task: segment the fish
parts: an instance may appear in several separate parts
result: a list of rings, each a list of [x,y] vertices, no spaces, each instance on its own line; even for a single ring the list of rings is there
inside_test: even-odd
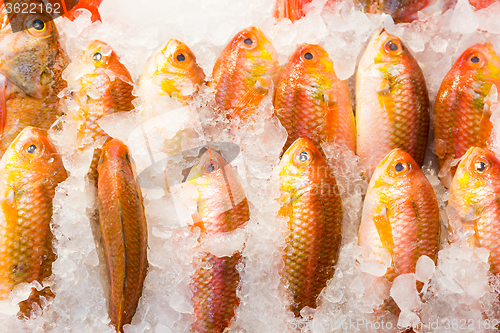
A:
[[[491,44],[487,43],[483,44],[477,43],[464,51],[454,64],[443,80],[437,94],[434,110],[434,146],[440,169],[445,171],[449,169],[454,160],[463,156],[469,148],[474,147],[486,148],[491,136],[492,124],[490,120],[492,103],[497,102],[498,98],[489,99],[488,97],[493,88],[494,93],[500,90],[500,61]],[[454,172],[455,168],[451,168],[451,174],[443,174],[443,181],[448,187]]]
[[[197,190],[195,198],[198,210],[193,218],[193,228],[201,229],[200,244],[204,244],[204,240],[243,228],[249,219],[249,205],[243,188],[231,168],[220,154],[212,149],[208,149],[201,156],[199,160],[192,168],[187,177],[187,181]],[[192,326],[193,332],[221,333],[229,326],[239,302],[236,292],[240,279],[237,267],[242,258],[241,251],[228,256],[220,257],[204,251],[195,263],[195,272],[192,278],[191,288],[193,293],[192,300],[196,319]]]
[[[359,230],[359,244],[366,252],[366,259],[388,266],[385,276],[390,283],[400,274],[415,273],[417,260],[424,254],[436,262],[439,247],[440,233],[439,207],[433,188],[414,159],[407,153],[400,149],[394,149],[379,163],[370,181],[363,206],[361,223]],[[389,255],[391,259],[389,265],[387,259]]]
[[[63,165],[62,158],[57,152],[55,147],[41,130],[28,126],[21,131],[8,148],[0,161],[0,200],[1,204],[0,225],[0,300],[8,299],[10,291],[18,284],[36,281],[41,282],[52,275],[52,264],[56,258],[52,246],[53,236],[50,227],[50,223],[53,211],[53,201],[56,187],[67,178],[67,173]],[[50,287],[46,287],[39,292],[33,288],[29,299],[21,303],[19,317],[29,317],[35,303],[39,303],[40,296],[53,297]]]
[[[58,31],[51,17],[40,11],[41,1],[31,0],[19,0],[8,4],[37,5],[29,14],[18,13],[7,16],[7,10],[2,2],[0,9],[0,157],[10,144],[25,127],[32,126],[46,132],[61,114],[58,108],[59,104],[58,94],[67,86],[61,75],[68,63],[68,59],[60,44]],[[23,30],[14,33],[11,26],[21,26]]]
[[[412,21],[418,19],[418,12],[435,3],[435,0],[356,0],[362,7],[366,13],[383,13],[391,15],[395,23],[407,23]]]
[[[313,44],[302,44],[297,49],[288,62],[278,83],[275,95],[274,104],[275,113],[288,133],[287,141],[284,147],[285,152],[297,138],[304,137],[310,139],[318,149],[321,143],[335,143],[344,146],[355,153],[356,148],[356,139],[354,115],[352,109],[349,91],[347,83],[336,76],[332,62],[327,53],[321,46]]]
[[[109,316],[111,320],[111,325],[115,327],[117,332],[123,332],[123,326],[130,323],[135,313],[142,291],[148,268],[147,251],[148,243],[147,224],[141,191],[135,180],[133,165],[133,160],[126,145],[118,139],[112,139],[103,146],[98,168],[99,181],[98,186],[98,203],[100,232],[105,255],[110,288],[109,295]]]
[[[77,135],[80,150],[89,145],[88,138],[96,146],[89,172],[88,178],[95,182],[97,181],[97,165],[101,155],[101,146],[111,138],[98,124],[99,120],[104,116],[119,112],[126,112],[134,109],[133,101],[135,97],[132,92],[134,87],[130,73],[110,46],[100,40],[92,40],[87,46],[77,61],[69,66],[67,71],[69,94],[67,98],[77,103],[78,108],[68,108],[66,116],[69,121],[77,124],[78,128]]]
[[[477,10],[483,9],[488,7],[497,1],[495,0],[469,0],[469,3]]]
[[[278,21],[282,20],[286,18],[294,22],[305,16],[306,12],[304,6],[312,2],[312,0],[277,0],[275,6],[274,10],[273,15]]]
[[[79,10],[84,9],[90,11],[91,15],[91,22],[101,21],[101,17],[98,9],[103,0],[79,0],[74,7],[66,12],[63,16],[64,16],[73,21],[78,17]],[[68,2],[63,0],[61,3]]]
[[[382,30],[382,32],[374,36],[370,42],[361,59],[356,76],[356,118],[357,146],[356,151],[369,179],[378,163],[393,149],[398,148],[402,149],[408,153],[414,158],[418,165],[422,165],[426,148],[429,123],[429,98],[423,74],[417,62],[399,38]]]
[[[229,43],[221,53],[215,64],[208,86],[215,89],[214,111],[225,116],[229,120],[233,119],[244,120],[251,116],[255,109],[266,95],[272,95],[281,71],[281,66],[279,65],[277,52],[272,44],[257,27],[249,27],[239,32]]]
[[[204,82],[205,76],[203,69],[198,64],[194,54],[186,44],[174,39],[169,39],[149,60],[139,79],[138,85],[141,90],[145,92],[151,92],[155,95],[166,95],[171,97],[183,104],[187,103]]]
[[[500,252],[499,245],[500,228],[498,221],[500,214],[500,162],[493,152],[487,149],[478,147],[471,147],[461,159],[450,187],[450,195],[448,203],[447,212],[450,219],[450,242],[454,244],[462,244],[467,247],[475,248],[480,247],[489,250],[490,271],[494,274],[500,273]]]
[[[286,151],[278,165],[279,175],[280,192],[278,217],[287,220],[290,233],[287,238],[283,257],[285,265],[283,276],[289,284],[289,290],[293,297],[292,311],[297,317],[304,307],[316,308],[316,299],[328,281],[333,275],[339,252],[342,236],[342,228],[343,208],[336,181],[332,171],[312,141],[306,138],[298,138]]]

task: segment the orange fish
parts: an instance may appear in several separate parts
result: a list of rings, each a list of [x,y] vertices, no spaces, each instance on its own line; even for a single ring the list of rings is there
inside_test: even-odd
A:
[[[8,2],[9,5],[36,5],[31,14],[13,14],[8,18],[5,4],[0,7],[0,140],[0,157],[15,137],[27,126],[34,126],[45,132],[55,121],[60,114],[58,109],[59,103],[58,93],[67,86],[62,77],[62,73],[67,65],[67,57],[59,44],[59,36],[55,24],[47,14],[43,14],[38,6],[41,2],[32,0]],[[20,27],[25,30],[22,30],[13,34],[11,24]]]
[[[90,42],[77,62],[70,65],[68,69],[68,85],[71,92],[70,98],[78,104],[79,109],[68,109],[67,118],[79,125],[77,137],[82,144],[81,148],[86,147],[88,137],[97,146],[102,145],[111,138],[101,129],[97,122],[104,116],[117,112],[124,112],[134,109],[132,102],[135,97],[132,95],[133,82],[129,72],[121,62],[115,52],[104,42],[96,40]],[[89,178],[95,181],[97,177],[97,165],[102,150],[96,148],[90,170]]]
[[[281,20],[285,18],[289,19],[294,22],[305,16],[304,6],[313,0],[277,0],[275,6],[273,15],[277,20]]]
[[[215,111],[225,114],[228,119],[236,118],[241,119],[248,118],[266,95],[271,92],[277,81],[280,69],[277,52],[273,46],[257,27],[250,27],[239,32],[224,49],[215,64],[209,86],[215,87]]]
[[[197,64],[195,56],[188,46],[178,40],[170,39],[152,56],[141,75],[138,84],[142,91],[149,92],[160,95],[166,94],[182,103],[186,103],[193,95],[203,83],[205,79],[205,75],[202,68]]]
[[[392,262],[385,275],[389,281],[402,274],[415,273],[416,263],[420,256],[425,255],[436,261],[439,247],[440,228],[438,203],[433,188],[413,158],[401,149],[394,149],[378,165],[370,181],[363,207],[362,218],[359,233],[359,246],[369,250],[369,259],[387,265],[387,254],[392,258]]]
[[[102,241],[107,265],[110,286],[109,305],[109,314],[111,321],[117,332],[123,332],[123,326],[130,323],[135,313],[142,291],[148,265],[147,256],[147,227],[143,204],[141,191],[135,180],[131,157],[127,147],[120,140],[114,139],[104,145],[98,168],[99,177],[98,188],[98,196],[99,218]]]
[[[374,36],[362,57],[358,68],[356,80],[356,98],[357,154],[360,158],[369,178],[377,165],[392,149],[397,148],[403,149],[413,157],[418,165],[422,165],[426,147],[429,122],[429,99],[423,74],[417,62],[399,38],[383,31]]]
[[[418,18],[418,12],[428,6],[432,5],[436,0],[356,0],[363,6],[365,13],[383,13],[391,15],[395,23],[410,22]]]
[[[285,270],[284,274],[289,284],[289,289],[293,296],[294,303],[291,308],[295,316],[299,316],[301,309],[306,306],[316,309],[316,299],[328,281],[333,275],[342,237],[342,218],[343,214],[342,203],[334,176],[321,154],[311,141],[305,138],[298,138],[284,154],[278,166],[279,170],[281,195],[280,199],[281,205],[278,216],[287,219],[290,232],[284,253]]]
[[[249,219],[249,206],[243,189],[232,170],[221,155],[214,151],[209,149],[202,155],[200,159],[191,170],[187,178],[188,182],[195,186],[198,192],[196,201],[198,208],[195,219],[195,226],[200,227],[201,231],[200,243],[214,235],[220,235],[243,227]],[[240,278],[236,267],[241,259],[241,253],[237,252],[231,256],[219,257],[209,253],[204,253],[197,264],[195,276],[192,281],[193,301],[196,320],[192,327],[193,331],[199,333],[221,333],[229,326],[239,302],[236,292]]]
[[[493,88],[500,92],[500,61],[491,44],[482,44],[478,43],[464,51],[444,78],[436,98],[434,114],[435,148],[440,167],[449,169],[453,160],[459,158],[465,154],[469,148],[476,146],[486,148],[492,129],[492,124],[490,120],[491,112],[490,107],[492,103],[497,102],[497,98],[491,101],[488,97]],[[445,185],[449,185],[452,174],[444,179]]]
[[[103,0],[79,0],[77,4],[70,10],[66,12],[63,16],[68,17],[71,21],[75,20],[78,15],[77,13],[79,9],[85,9],[90,11],[92,15],[91,18],[92,22],[101,21],[100,13],[98,9]],[[64,0],[60,3],[70,2],[71,1]],[[60,2],[56,0],[51,0],[56,3]]]
[[[319,149],[321,143],[334,143],[342,145],[355,152],[355,125],[348,87],[345,81],[339,80],[334,71],[333,64],[326,51],[320,45],[302,44],[291,57],[278,83],[275,96],[274,106],[276,114],[287,131],[288,136],[284,151],[298,138],[302,137],[309,138]]]
[[[491,151],[482,148],[471,147],[462,158],[451,183],[449,200],[447,209],[450,220],[451,241],[455,243],[462,243],[472,247],[484,247],[490,252],[489,260],[491,264],[490,270],[495,274],[500,273],[500,249],[498,245],[500,240],[500,226],[498,222],[500,217],[500,162]]]
[[[50,223],[53,211],[52,202],[57,185],[68,177],[60,156],[53,145],[41,130],[31,127],[27,127],[18,135],[8,148],[0,161],[1,207],[3,219],[0,225],[0,300],[8,299],[11,289],[19,283],[37,281],[41,283],[52,274],[52,264],[55,258],[52,248],[52,233],[50,227]],[[52,296],[49,286],[38,293],[34,288],[29,299],[20,304],[23,316],[29,316],[34,302],[38,303],[39,296]]]

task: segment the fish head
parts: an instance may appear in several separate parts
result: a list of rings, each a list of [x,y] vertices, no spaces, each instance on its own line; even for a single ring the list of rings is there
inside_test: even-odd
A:
[[[481,80],[494,80],[498,82],[500,79],[500,61],[491,44],[487,42],[484,44],[478,43],[465,50],[457,60],[454,65],[463,75],[468,73]]]
[[[320,152],[311,140],[304,138],[298,138],[288,149],[283,155],[278,167],[280,177],[282,185],[282,189],[289,191],[295,190],[305,182],[314,182],[324,177],[329,175],[329,169]]]
[[[35,5],[34,9],[28,14],[20,13],[7,16],[7,10],[4,3],[0,8],[0,13],[2,25],[0,31],[0,72],[10,80],[16,86],[30,96],[37,98],[43,98],[49,91],[53,79],[50,70],[58,64],[58,58],[63,55],[58,40],[58,33],[55,25],[49,15],[40,11],[38,6],[43,2],[32,0],[13,1],[8,4]],[[14,33],[11,26],[21,27],[25,30]]]
[[[205,74],[202,68],[198,65],[194,54],[187,45],[175,39],[171,39],[165,43],[160,49],[150,60],[146,67],[141,79],[150,79],[166,93],[170,96],[183,100],[189,98],[205,80]]]
[[[463,192],[465,201],[465,195],[476,193],[487,187],[495,187],[500,189],[500,162],[490,150],[476,147],[471,147],[462,158],[458,166],[449,191],[454,193]],[[470,197],[471,201],[474,198]]]
[[[299,46],[291,58],[291,64],[293,65],[288,68],[296,67],[304,68],[305,72],[309,73],[316,76],[326,72],[335,74],[334,70],[333,63],[328,54],[320,45],[314,44],[307,44],[307,43]]]
[[[102,173],[104,168],[115,167],[126,172],[131,172],[133,176],[134,165],[134,161],[129,151],[127,146],[120,140],[116,139],[112,139],[105,144],[102,149],[100,160],[99,159],[97,170],[100,175]]]
[[[130,74],[125,66],[120,62],[119,58],[110,46],[103,42],[98,40],[92,40],[87,46],[80,57],[76,65],[76,66],[80,66],[80,71],[82,75],[82,87],[85,89],[88,84],[96,85],[101,79],[103,74],[106,75],[112,82],[116,77],[127,83],[133,84]]]
[[[6,151],[0,162],[0,168],[10,167],[31,172],[35,172],[39,175],[44,175],[47,177],[51,177],[58,173],[62,173],[66,174],[61,157],[52,143],[44,133],[38,129],[31,126],[27,127],[15,138]]]
[[[217,152],[211,149],[209,149],[203,153],[200,158],[197,162],[191,169],[187,177],[187,181],[191,182],[197,179],[217,172],[224,169],[227,165],[227,163],[223,157]]]
[[[407,48],[403,43],[400,38],[394,35],[387,33],[384,29],[378,34],[374,35],[374,36],[370,42],[368,47],[365,52],[370,60],[376,64],[398,64],[402,62],[404,58],[409,52]]]
[[[370,182],[369,188],[397,188],[405,186],[413,186],[412,178],[413,180],[416,174],[421,172],[420,168],[412,157],[402,149],[396,148],[391,151],[378,165],[375,170]]]

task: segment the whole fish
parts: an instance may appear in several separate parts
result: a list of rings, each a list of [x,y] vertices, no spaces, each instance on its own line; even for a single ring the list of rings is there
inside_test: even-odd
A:
[[[272,91],[278,79],[280,69],[277,52],[273,46],[257,27],[250,27],[239,32],[229,43],[222,52],[215,64],[209,85],[215,89],[215,111],[222,113],[229,119],[243,119],[248,118],[266,95]]]
[[[289,289],[293,296],[294,303],[291,308],[295,316],[299,316],[301,309],[306,306],[316,309],[316,299],[328,281],[333,275],[339,251],[342,235],[342,218],[343,214],[342,203],[334,176],[321,154],[311,141],[305,138],[298,138],[284,154],[278,166],[279,171],[281,196],[280,197],[281,207],[277,216],[287,219],[290,233],[286,241],[287,245],[284,254],[285,270],[284,274],[289,284]]]
[[[11,15],[12,23],[7,16],[7,10],[4,4],[0,7],[0,124],[0,157],[15,137],[27,126],[34,126],[45,132],[55,121],[60,114],[58,109],[59,103],[58,93],[67,86],[62,77],[62,73],[67,65],[67,58],[59,43],[59,36],[55,24],[48,15],[41,12],[40,7],[41,1],[30,0],[10,1],[8,5],[36,5],[31,13],[27,14],[20,13]],[[11,23],[25,29],[15,33],[12,32]]]
[[[76,63],[72,63],[68,68],[66,73],[70,94],[68,98],[79,104],[77,109],[69,108],[66,115],[69,120],[78,124],[77,138],[83,149],[90,142],[100,147],[110,138],[97,123],[103,116],[118,112],[124,112],[134,109],[132,102],[134,98],[132,93],[133,87],[133,82],[129,72],[121,62],[115,52],[105,43],[94,39],[88,45]],[[96,147],[89,173],[89,178],[95,181],[97,180],[97,166],[101,153],[101,149]]]
[[[277,0],[275,6],[273,14],[278,21],[286,18],[294,22],[305,16],[304,6],[313,0]]]
[[[136,183],[130,155],[127,146],[117,139],[113,139],[104,145],[98,168],[99,177],[98,188],[98,202],[101,237],[107,265],[110,286],[109,305],[109,314],[111,321],[117,332],[123,332],[123,326],[130,323],[135,313],[142,291],[148,265],[147,256],[147,227],[142,198],[141,190]]]
[[[249,205],[241,185],[233,172],[222,156],[209,148],[200,158],[188,175],[187,179],[198,191],[196,202],[198,207],[195,219],[195,225],[201,229],[200,243],[214,235],[221,235],[243,227],[249,219]],[[202,332],[221,333],[229,326],[239,302],[236,292],[240,278],[236,267],[241,259],[241,253],[237,252],[229,256],[219,257],[209,253],[203,253],[201,258],[196,265],[196,272],[192,280],[193,302],[196,320],[192,327],[194,332]]]
[[[203,83],[205,79],[205,75],[202,68],[197,64],[195,56],[188,46],[178,40],[170,39],[151,57],[142,73],[138,83],[140,90],[146,93],[150,92],[154,95],[167,95],[175,99],[184,104],[191,99],[193,95]]]
[[[410,22],[418,18],[418,12],[428,6],[432,5],[436,0],[357,0],[362,6],[366,13],[383,13],[391,15],[395,23]]]
[[[489,260],[491,264],[490,270],[495,274],[500,273],[500,248],[498,247],[500,234],[500,226],[498,222],[500,214],[500,162],[491,151],[482,148],[471,147],[462,158],[451,183],[449,200],[447,209],[450,220],[451,243],[463,243],[471,247],[482,247],[490,251]]]
[[[438,252],[440,235],[439,206],[433,188],[421,170],[419,166],[409,154],[400,149],[394,149],[378,165],[369,184],[363,207],[362,218],[359,233],[359,246],[369,250],[369,259],[387,264],[385,257],[389,253],[393,261],[385,276],[390,281],[401,274],[415,273],[416,263],[420,256],[425,255],[436,261]]]
[[[417,62],[399,38],[384,31],[373,37],[361,59],[356,76],[356,98],[357,154],[360,158],[369,178],[378,164],[392,149],[397,148],[403,149],[413,157],[418,165],[422,165],[426,147],[429,122],[429,99],[423,74]]]
[[[50,223],[53,211],[52,202],[57,185],[68,177],[60,156],[53,145],[41,130],[31,127],[26,127],[15,139],[8,148],[0,161],[1,210],[3,218],[0,227],[0,300],[8,299],[11,289],[19,283],[36,281],[41,282],[52,274],[52,264],[55,258],[52,247],[52,233],[50,227]],[[29,317],[33,303],[38,301],[40,296],[52,296],[49,286],[38,293],[34,288],[29,299],[20,304],[21,314]]]
[[[347,83],[339,79],[334,72],[333,63],[324,49],[320,45],[302,44],[291,57],[278,83],[275,96],[274,105],[275,113],[287,131],[288,135],[284,150],[288,149],[295,140],[301,137],[309,138],[319,149],[321,142],[341,144],[354,152],[356,148],[355,123]]]
[[[469,148],[476,146],[486,148],[492,129],[492,124],[490,120],[491,113],[490,106],[498,99],[489,100],[487,97],[493,88],[500,92],[500,61],[491,44],[487,43],[483,44],[478,43],[464,51],[444,78],[436,98],[434,113],[435,148],[440,168],[450,168],[452,160],[459,158],[465,154]],[[449,179],[444,181],[449,185]]]

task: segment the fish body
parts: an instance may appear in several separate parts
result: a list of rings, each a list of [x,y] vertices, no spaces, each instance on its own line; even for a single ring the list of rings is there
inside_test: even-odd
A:
[[[142,291],[148,265],[147,256],[147,227],[141,192],[135,181],[130,154],[127,147],[120,140],[114,139],[104,145],[98,167],[99,178],[98,187],[98,197],[99,219],[102,243],[106,260],[110,286],[109,305],[109,314],[111,321],[117,332],[123,332],[123,326],[130,323],[135,313]]]
[[[286,18],[294,22],[305,16],[306,13],[304,9],[304,6],[310,3],[313,0],[277,0],[275,6],[273,14],[275,18],[279,21]]]
[[[391,281],[400,274],[415,273],[416,262],[420,256],[425,255],[435,261],[437,257],[440,236],[439,207],[433,188],[421,170],[419,166],[409,154],[400,149],[394,149],[378,165],[370,181],[363,206],[362,219],[359,232],[359,245],[368,250],[369,258],[364,258],[384,264],[389,267],[385,276]],[[392,264],[388,265],[387,255],[390,255]]]
[[[428,6],[433,4],[435,0],[358,0],[366,13],[383,13],[391,15],[395,23],[410,22],[418,18],[418,12]]]
[[[491,112],[490,107],[492,102],[497,102],[497,97],[492,101],[487,98],[492,90],[500,91],[500,61],[491,44],[487,43],[483,44],[478,43],[470,47],[462,53],[445,77],[437,94],[434,111],[435,150],[438,158],[440,168],[450,167],[452,161],[461,157],[472,147],[479,147],[486,148],[491,135],[492,125],[490,119]]]
[[[306,306],[316,309],[316,299],[328,281],[333,275],[339,251],[342,235],[342,220],[343,212],[341,200],[335,179],[332,172],[319,151],[309,139],[299,137],[284,154],[279,165],[280,189],[281,194],[280,199],[281,207],[278,213],[279,217],[287,219],[290,233],[286,241],[286,248],[284,252],[285,271],[284,275],[289,283],[289,289],[293,297],[294,302],[291,308],[295,315],[299,316],[301,309]]]
[[[275,113],[287,131],[288,135],[284,150],[288,149],[295,140],[302,137],[309,138],[318,149],[321,143],[335,143],[346,147],[354,152],[356,147],[355,123],[347,83],[337,77],[334,71],[333,64],[326,51],[320,45],[302,44],[293,54],[283,72],[277,86],[274,103]]]
[[[56,26],[49,16],[39,11],[41,2],[33,0],[23,0],[9,3],[9,4],[36,5],[31,14],[18,13],[10,16],[10,22],[4,3],[0,8],[0,139],[0,157],[16,136],[27,126],[34,126],[45,132],[50,128],[60,114],[58,109],[59,103],[58,93],[67,86],[61,74],[67,65],[67,57],[60,45]],[[23,30],[13,33],[11,26],[20,26]]]
[[[500,162],[490,150],[473,146],[464,155],[456,171],[451,184],[449,201],[447,209],[450,221],[451,242],[473,247],[479,247],[486,248],[490,253],[489,260],[491,264],[490,270],[495,274],[500,273],[500,250],[498,246],[500,239],[500,226],[498,222],[500,218]]]
[[[378,164],[392,149],[397,148],[403,149],[413,157],[418,165],[422,165],[426,147],[429,122],[429,99],[423,74],[418,64],[409,51],[399,38],[383,31],[372,39],[363,55],[358,68],[356,80],[356,110],[357,154],[360,158],[369,178]]]
[[[215,88],[215,111],[223,114],[229,119],[244,119],[248,118],[266,95],[272,92],[278,79],[281,68],[278,62],[278,56],[274,47],[258,27],[250,27],[239,32],[224,49],[215,64],[209,86]]]
[[[174,39],[170,39],[151,57],[142,73],[138,84],[141,90],[145,93],[151,92],[154,95],[167,95],[177,100],[183,104],[186,104],[203,83],[205,79],[205,75],[202,68],[197,64],[195,54],[183,43]]]
[[[51,142],[41,131],[32,127],[27,127],[19,134],[6,151],[0,162],[0,193],[2,222],[0,226],[0,300],[7,299],[11,290],[19,283],[37,281],[41,283],[52,274],[52,264],[55,259],[55,255],[52,248],[52,233],[50,227],[50,223],[53,211],[52,202],[57,185],[68,177],[60,156]],[[21,313],[28,317],[32,307],[32,300],[36,300],[40,296],[46,296],[51,295],[50,289],[46,288],[40,292],[33,291],[29,300],[21,304]]]
[[[249,219],[249,206],[243,189],[232,170],[221,155],[209,149],[201,157],[195,166],[191,170],[187,179],[197,190],[196,202],[198,207],[194,225],[201,229],[200,243],[211,236],[224,234],[243,227]],[[196,272],[192,279],[193,302],[196,320],[192,327],[194,332],[213,332],[221,333],[229,326],[239,302],[236,292],[240,278],[236,267],[241,259],[241,253],[237,252],[229,256],[219,257],[209,253],[202,253],[200,260],[196,263]]]
[[[134,98],[133,93],[133,82],[130,74],[114,51],[104,42],[94,40],[89,43],[77,62],[68,66],[68,85],[71,92],[70,98],[77,103],[79,108],[75,110],[68,110],[67,116],[70,121],[78,124],[77,138],[83,148],[90,142],[100,147],[110,138],[99,125],[98,121],[104,116],[117,112],[126,112],[134,109],[132,102]],[[97,166],[101,153],[101,149],[96,147],[89,173],[89,178],[95,181],[97,180]]]

